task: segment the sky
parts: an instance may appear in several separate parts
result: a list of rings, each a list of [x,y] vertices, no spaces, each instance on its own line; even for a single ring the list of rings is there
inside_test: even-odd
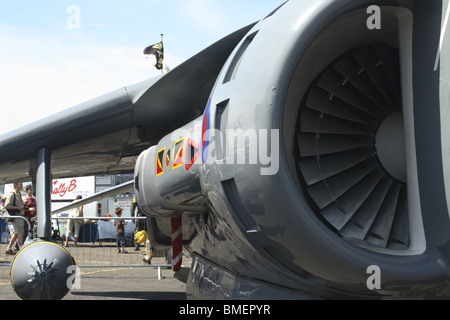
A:
[[[154,66],[154,59],[143,56],[143,48],[159,42],[163,33],[165,56],[164,64],[170,70],[223,37],[249,24],[262,19],[286,0],[87,0],[0,0],[0,135],[7,132],[125,86],[145,80],[161,74]]]

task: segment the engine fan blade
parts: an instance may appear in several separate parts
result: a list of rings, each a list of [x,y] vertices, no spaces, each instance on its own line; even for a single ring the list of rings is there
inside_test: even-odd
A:
[[[406,183],[397,179],[388,162],[378,155],[377,150],[394,140],[403,143],[402,130],[393,130],[390,126],[382,132],[388,139],[379,139],[378,130],[385,119],[390,119],[391,115],[401,113],[399,63],[397,50],[386,45],[376,44],[346,53],[339,59],[328,66],[311,85],[299,111],[296,140],[298,152],[297,157],[298,173],[304,183],[304,188],[318,215],[322,219],[336,232],[344,238],[360,246],[402,249],[409,245],[409,232]]]

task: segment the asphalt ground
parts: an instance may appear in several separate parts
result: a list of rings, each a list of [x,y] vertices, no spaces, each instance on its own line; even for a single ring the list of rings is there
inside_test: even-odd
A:
[[[142,260],[144,256],[141,251],[134,251],[133,248],[127,247],[128,254],[118,254],[114,244],[104,244],[100,246],[84,245],[67,248],[79,266],[79,274],[75,287],[61,300],[186,300],[186,285],[174,277],[174,273],[170,267],[156,267],[156,265],[164,265],[166,262],[164,257],[154,257],[151,262],[155,267],[146,265]],[[10,264],[14,256],[4,254],[4,245],[0,245],[0,300],[22,300],[15,292],[11,283],[10,270]],[[189,258],[183,257],[183,265],[189,267],[191,262]]]
[[[97,267],[95,268],[80,268],[79,286],[71,290],[62,300],[186,300],[185,287],[184,283],[174,278],[172,270],[161,268],[161,280],[158,276],[158,268],[148,267]],[[9,267],[2,266],[0,269],[0,300],[22,300],[15,292],[10,281]]]

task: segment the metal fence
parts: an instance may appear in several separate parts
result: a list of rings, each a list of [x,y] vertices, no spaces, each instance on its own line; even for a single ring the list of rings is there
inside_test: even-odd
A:
[[[149,247],[144,243],[137,246],[134,237],[136,231],[143,230],[147,230],[147,224],[149,220],[145,217],[106,217],[84,218],[52,217],[52,240],[66,247],[79,267],[151,267],[168,268],[172,268],[172,259],[170,250],[164,251],[151,250],[151,264],[144,262],[144,258],[149,255]],[[15,256],[6,254],[5,250],[13,233],[12,222],[13,217],[0,217],[1,224],[0,243],[0,265],[9,266]],[[116,237],[114,223],[114,219],[124,219],[126,223],[125,230],[125,235],[126,243],[125,247],[126,253],[119,253],[116,244]],[[78,240],[76,246],[75,244],[72,230],[67,247],[66,244],[66,238],[68,223],[69,220],[77,220],[82,222],[79,232]],[[36,236],[36,226],[28,235],[24,237],[25,243]],[[29,224],[27,220],[22,217],[15,217],[24,220]]]

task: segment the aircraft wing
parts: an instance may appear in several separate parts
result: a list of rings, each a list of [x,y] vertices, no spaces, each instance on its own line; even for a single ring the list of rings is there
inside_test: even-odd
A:
[[[30,180],[35,172],[35,159],[37,150],[46,146],[51,152],[53,178],[133,172],[137,157],[142,151],[155,144],[163,136],[189,121],[200,116],[203,112],[216,78],[226,60],[235,47],[253,25],[249,25],[231,34],[207,48],[166,74],[137,84],[125,87],[0,136],[0,184],[9,183],[19,180]],[[46,102],[39,100],[38,104]]]

